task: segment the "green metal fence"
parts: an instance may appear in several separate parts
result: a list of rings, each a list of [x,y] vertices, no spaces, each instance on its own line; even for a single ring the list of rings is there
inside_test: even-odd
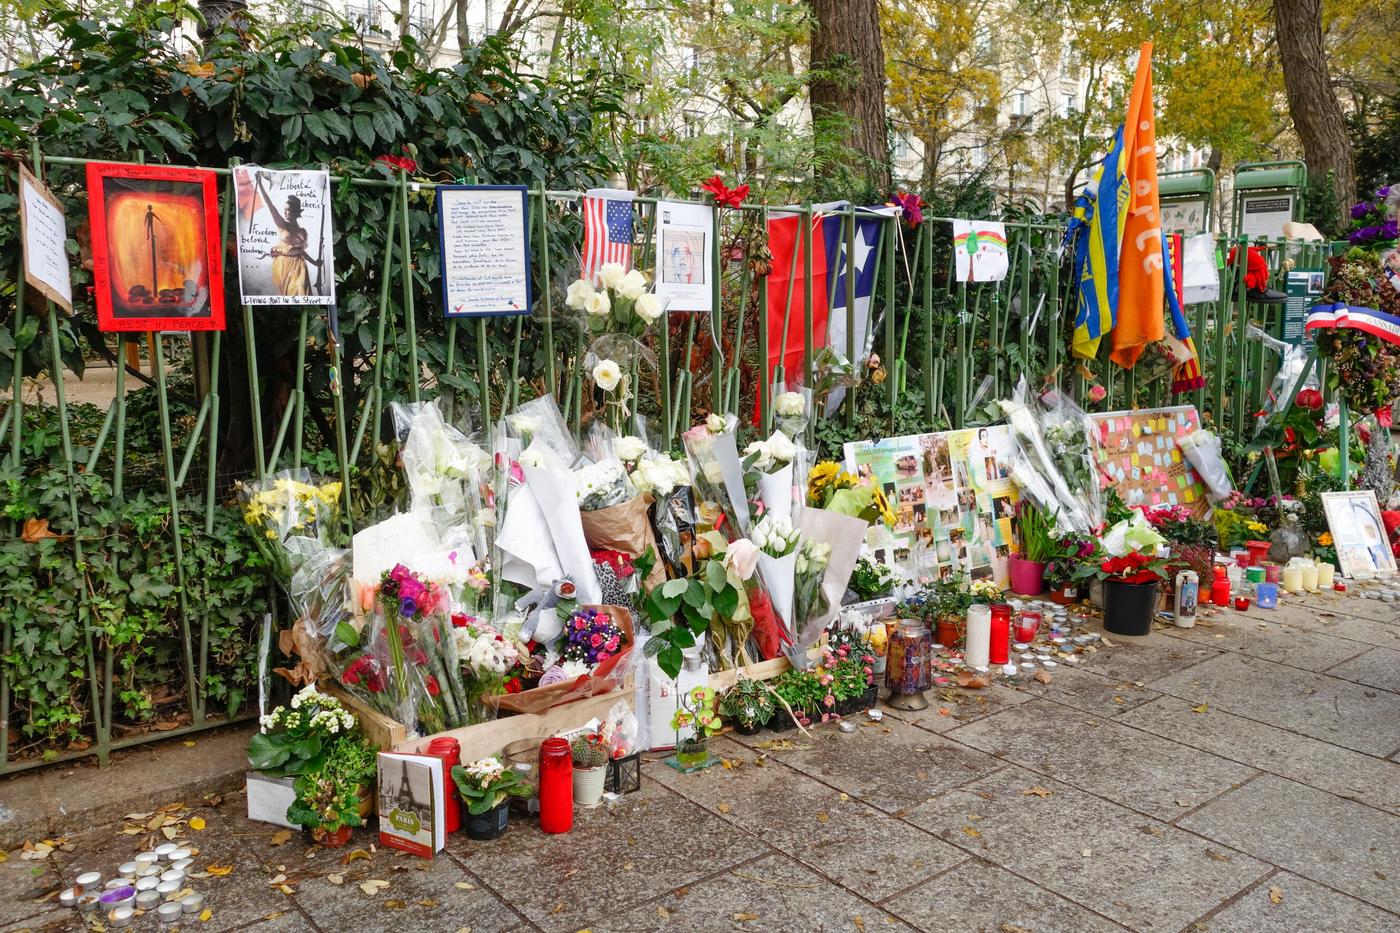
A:
[[[536,393],[555,392],[568,421],[579,426],[593,405],[584,373],[585,336],[560,315],[563,288],[577,273],[557,239],[577,233],[569,222],[581,193],[535,189],[528,193],[536,304],[532,317],[442,320],[439,303],[427,303],[438,240],[410,222],[410,203],[435,189],[400,172],[395,177],[334,177],[334,183],[372,190],[383,196],[385,222],[377,253],[379,290],[373,316],[373,353],[355,360],[344,359],[335,309],[242,308],[230,314],[230,335],[241,330],[242,364],[231,362],[224,334],[148,336],[157,413],[161,473],[139,491],[124,485],[125,455],[135,437],[127,409],[127,368],[117,365],[115,398],[89,450],[73,444],[60,348],[62,316],[47,303],[37,339],[48,342],[47,374],[56,404],[38,410],[44,429],[60,432],[67,484],[51,526],[70,537],[63,552],[79,567],[107,542],[100,530],[81,528],[77,490],[84,477],[108,464],[114,509],[139,492],[163,497],[169,508],[168,537],[179,610],[172,627],[179,674],[169,685],[189,714],[187,723],[171,731],[126,734],[113,709],[115,653],[106,606],[86,591],[72,610],[82,630],[82,657],[74,660],[72,688],[80,690],[85,748],[13,756],[25,724],[12,689],[15,631],[6,617],[0,654],[0,774],[90,753],[105,761],[114,748],[248,718],[252,704],[217,712],[209,704],[210,631],[186,598],[202,581],[190,579],[182,547],[188,535],[213,533],[216,509],[230,498],[230,481],[243,475],[258,478],[314,460],[344,482],[346,534],[353,533],[352,481],[391,431],[385,411],[393,400],[441,396],[454,416],[484,426]],[[956,282],[949,218],[930,218],[913,230],[882,214],[869,336],[884,369],[856,368],[859,381],[840,410],[823,418],[845,437],[978,424],[988,417],[978,402],[1006,396],[1023,372],[1035,382],[1051,378],[1084,396],[1086,373],[1066,355],[1074,305],[1059,222],[1008,220],[1010,271],[1001,283]],[[770,385],[759,364],[770,338],[769,279],[763,266],[766,221],[779,210],[796,211],[807,250],[784,301],[783,329],[800,327],[807,338],[802,374],[776,372],[775,378],[814,383],[812,292],[820,280],[812,268],[813,223],[822,213],[810,203],[787,208],[753,204],[716,211],[712,314],[674,314],[653,336],[657,372],[644,374],[638,403],[665,447],[707,409],[747,415],[756,401],[766,412]],[[1248,321],[1277,332],[1282,309],[1249,304],[1235,267],[1224,267],[1221,301],[1193,307],[1191,315],[1208,385],[1190,398],[1227,437],[1246,441],[1278,361],[1243,335]],[[270,401],[264,393],[271,379],[259,370],[259,340],[274,315],[297,315],[295,363],[285,397]],[[1147,386],[1101,362],[1094,364],[1107,391],[1101,410],[1176,403],[1161,380]],[[228,420],[224,396],[244,386],[253,415],[250,462],[232,468],[219,460]],[[25,378],[17,364],[10,398],[0,418],[9,469],[27,468]],[[170,365],[177,359],[197,370],[197,410],[177,425],[171,418]],[[636,265],[650,271],[657,199],[639,196]],[[309,401],[330,404],[334,442],[312,452],[306,443]],[[87,159],[44,158],[36,148],[30,162],[38,176],[55,175],[71,188]],[[229,166],[218,167],[225,256],[233,217]],[[16,339],[27,328],[25,286],[18,275],[7,330]],[[839,210],[849,273],[861,208]],[[332,373],[330,399],[317,397],[307,375],[323,366]],[[420,331],[446,332],[445,354],[420,352]],[[1330,245],[1294,250],[1297,265],[1320,264]],[[139,335],[106,335],[120,362]],[[853,360],[866,335],[849,333],[845,356]],[[847,275],[846,307],[854,306],[855,275]],[[792,312],[797,287],[805,298],[800,315]],[[515,348],[508,356],[491,351],[502,344]],[[250,639],[261,620],[246,620]],[[529,363],[542,350],[543,366]]]

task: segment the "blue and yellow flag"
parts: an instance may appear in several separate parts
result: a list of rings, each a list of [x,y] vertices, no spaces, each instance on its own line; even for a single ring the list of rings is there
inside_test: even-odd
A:
[[[1130,194],[1124,171],[1124,129],[1120,126],[1109,151],[1094,179],[1076,201],[1072,220],[1066,235],[1075,245],[1074,273],[1079,283],[1072,352],[1080,358],[1093,359],[1097,354],[1101,338],[1112,331],[1116,323],[1119,297],[1119,261],[1121,240],[1127,217]]]

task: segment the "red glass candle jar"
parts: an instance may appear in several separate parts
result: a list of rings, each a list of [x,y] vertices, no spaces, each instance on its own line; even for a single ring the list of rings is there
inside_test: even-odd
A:
[[[993,665],[1005,665],[1009,660],[1009,653],[1012,607],[1007,604],[993,604],[991,608],[990,647],[989,648],[989,663]]]
[[[1238,611],[1247,611],[1250,604],[1249,598],[1245,596],[1237,596],[1234,601],[1234,608]]]
[[[1231,587],[1225,567],[1216,566],[1214,573],[1214,577],[1211,588],[1211,600],[1214,605],[1223,607],[1229,605]]]
[[[540,744],[539,772],[540,829],[546,833],[566,833],[572,828],[573,812],[573,789],[572,758],[569,743],[561,738],[554,737],[546,740]]]
[[[1023,610],[1017,616],[1015,623],[1015,638],[1017,642],[1029,644],[1034,641],[1042,621],[1042,615],[1038,612]]]
[[[460,745],[457,740],[449,737],[440,737],[430,741],[426,750],[427,755],[440,758],[444,763],[444,774],[445,778],[444,797],[445,801],[444,812],[445,831],[449,833],[458,831],[461,826],[461,806],[455,782],[452,778],[452,769],[460,763]]]

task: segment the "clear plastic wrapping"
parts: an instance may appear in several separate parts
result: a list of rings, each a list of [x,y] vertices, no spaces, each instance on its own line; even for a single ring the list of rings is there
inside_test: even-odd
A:
[[[1178,443],[1183,455],[1196,471],[1206,485],[1210,501],[1215,504],[1230,496],[1234,488],[1230,472],[1222,453],[1222,446],[1219,438],[1207,429],[1198,429],[1179,438]]]

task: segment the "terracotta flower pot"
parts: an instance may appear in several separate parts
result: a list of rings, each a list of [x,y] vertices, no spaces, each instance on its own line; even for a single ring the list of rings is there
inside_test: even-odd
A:
[[[1049,598],[1054,602],[1061,605],[1071,605],[1079,602],[1082,597],[1082,590],[1074,585],[1070,585],[1051,589],[1049,592]]]
[[[962,642],[961,620],[956,617],[949,616],[937,619],[935,637],[940,645],[949,648],[957,648]]]
[[[333,830],[318,827],[311,830],[313,839],[318,845],[328,848],[335,848],[345,846],[354,831],[351,826],[342,826]]]

